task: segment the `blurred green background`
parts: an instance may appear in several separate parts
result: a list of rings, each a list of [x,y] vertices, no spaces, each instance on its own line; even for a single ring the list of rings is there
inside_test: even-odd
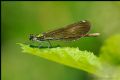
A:
[[[52,2],[46,1],[40,1],[42,2],[36,1],[26,1],[19,1],[10,1],[12,2],[6,1],[2,1],[1,4],[1,17],[2,17],[1,21],[2,25],[1,27],[2,47],[1,52],[2,75],[2,80],[92,80],[91,74],[89,74],[86,72],[72,68],[59,64],[31,55],[22,53],[20,47],[15,44],[19,42],[23,43],[30,40],[27,39],[29,38],[29,34],[33,33],[34,34],[40,33],[56,29],[75,22],[82,20],[88,20],[90,21],[92,25],[91,29],[89,33],[99,32],[102,34],[98,37],[94,38],[82,38],[79,40],[71,42],[61,41],[52,41],[52,44],[61,44],[59,45],[64,46],[79,47],[81,51],[82,50],[87,50],[93,52],[97,56],[103,43],[107,38],[115,34],[120,32],[120,2],[102,2],[92,1],[88,2],[80,1],[82,2],[76,1],[77,2],[72,1],[66,2],[58,2],[60,1],[55,2],[51,1]]]

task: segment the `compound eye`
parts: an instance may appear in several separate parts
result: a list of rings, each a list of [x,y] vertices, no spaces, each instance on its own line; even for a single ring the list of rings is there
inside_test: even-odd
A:
[[[35,35],[31,34],[30,33],[29,40],[33,40],[34,36]]]

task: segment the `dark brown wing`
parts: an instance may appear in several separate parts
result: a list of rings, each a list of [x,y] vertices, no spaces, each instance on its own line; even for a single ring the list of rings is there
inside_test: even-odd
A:
[[[47,40],[47,38],[50,39],[48,38],[53,39],[75,39],[80,38],[80,35],[84,35],[85,34],[90,30],[90,23],[86,20],[82,21],[80,21],[76,23],[72,24],[69,25],[64,28],[62,28],[49,32],[45,33],[44,35]]]

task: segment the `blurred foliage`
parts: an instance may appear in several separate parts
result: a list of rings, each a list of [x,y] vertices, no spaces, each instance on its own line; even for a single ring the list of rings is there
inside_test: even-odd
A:
[[[120,75],[119,77],[120,73],[120,42],[119,44],[120,38],[120,34],[115,34],[117,35],[113,35],[106,40],[105,41],[102,47],[101,46],[100,56],[99,57],[102,64],[103,70],[101,71],[103,76],[99,77],[98,76],[98,80],[104,79],[109,80],[109,79],[112,80],[120,80]]]
[[[82,38],[79,40],[73,42],[53,41],[52,42],[52,43],[57,44],[59,44],[63,46],[78,47],[82,50],[86,50],[92,52],[96,55],[98,55],[100,49],[103,42],[109,37],[117,33],[120,33],[120,27],[119,29],[120,23],[119,24],[120,18],[120,3],[119,1],[113,2],[111,1],[107,2],[85,1],[80,2],[78,1],[71,1],[67,2],[57,1],[58,2],[50,1],[46,1],[38,2],[40,1],[35,2],[33,1],[29,2],[23,1],[25,2],[19,1],[2,1],[1,4],[1,37],[2,43],[1,52],[2,76],[2,80],[54,80],[88,80],[92,79],[91,75],[83,71],[71,68],[58,64],[50,62],[46,60],[25,54],[21,54],[21,51],[16,42],[24,42],[28,41],[28,37],[30,33],[36,34],[44,32],[58,28],[63,27],[66,25],[82,20],[88,20],[90,21],[92,25],[91,29],[89,33],[98,32],[102,33],[100,34],[102,35],[96,38]]]
[[[119,44],[120,38],[120,34],[115,34],[117,35],[112,36],[106,40],[103,47],[102,47],[100,56],[101,60],[107,62],[109,64],[115,65],[119,65],[120,67],[120,42]]]

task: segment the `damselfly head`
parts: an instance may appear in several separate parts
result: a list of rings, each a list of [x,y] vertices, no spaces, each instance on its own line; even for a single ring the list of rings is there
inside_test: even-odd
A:
[[[32,33],[31,35],[30,33],[29,40],[33,41],[35,37]]]

